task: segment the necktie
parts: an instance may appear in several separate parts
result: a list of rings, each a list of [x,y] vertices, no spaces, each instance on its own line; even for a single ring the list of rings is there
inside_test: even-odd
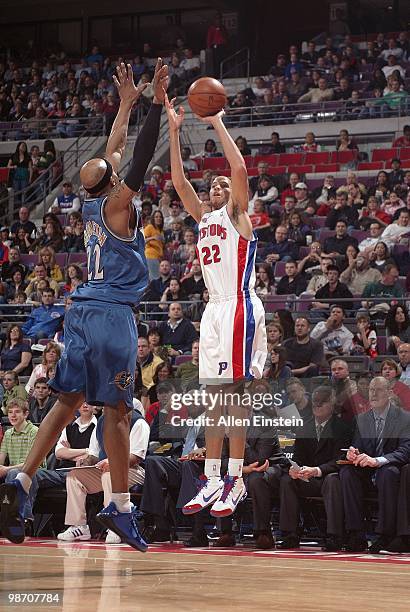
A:
[[[317,438],[318,442],[320,440],[322,432],[323,432],[323,425],[321,424],[317,424],[316,426]]]
[[[375,422],[376,420],[376,457],[378,457],[382,455],[383,447],[383,439],[384,419],[380,417],[376,417]]]

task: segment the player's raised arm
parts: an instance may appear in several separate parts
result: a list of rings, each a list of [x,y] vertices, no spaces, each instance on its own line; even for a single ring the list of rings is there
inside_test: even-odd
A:
[[[202,121],[211,124],[217,133],[221,142],[226,157],[229,163],[231,170],[232,196],[231,201],[227,207],[233,209],[229,212],[235,217],[248,210],[248,176],[246,166],[243,157],[224,124],[222,120],[224,112],[223,110],[213,116],[203,118],[197,117]]]
[[[189,181],[185,177],[181,155],[179,134],[184,116],[184,108],[181,106],[178,113],[174,110],[174,99],[170,102],[167,96],[165,98],[165,104],[168,118],[170,134],[171,177],[173,185],[177,192],[186,210],[195,220],[199,222],[202,216],[201,211],[201,202],[198,197]]]
[[[154,153],[159,134],[161,113],[168,82],[168,67],[162,65],[162,60],[158,57],[153,82],[154,98],[142,128],[136,140],[131,165],[124,179],[112,190],[107,203],[108,208],[115,207],[116,211],[127,208],[135,192],[139,190]],[[117,87],[121,98],[129,99],[141,94],[142,89],[138,94],[138,88],[134,85],[131,67],[128,68],[126,78],[123,72],[123,81],[116,80]],[[116,155],[118,155],[118,149],[125,145],[123,138],[124,130],[121,137],[115,137],[111,141],[109,154],[112,158],[114,148],[117,147]]]

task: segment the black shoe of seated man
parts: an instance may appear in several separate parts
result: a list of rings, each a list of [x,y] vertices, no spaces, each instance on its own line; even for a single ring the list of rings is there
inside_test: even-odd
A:
[[[368,552],[371,554],[377,554],[381,552],[383,550],[387,550],[389,546],[391,541],[393,540],[392,536],[389,536],[383,535],[379,537],[378,537],[374,543],[369,547]]]
[[[213,545],[215,547],[233,547],[236,545],[236,541],[234,535],[231,533],[224,533],[217,539]]]
[[[201,532],[197,532],[196,534],[194,531],[191,537],[184,545],[186,547],[192,548],[199,547],[208,547],[209,543],[207,535],[205,531]]]
[[[144,538],[147,543],[154,543],[167,542],[171,540],[171,535],[169,531],[162,529],[160,529],[155,526],[148,526],[143,534]]]
[[[337,552],[342,550],[343,546],[343,542],[342,538],[334,535],[331,535],[326,537],[325,543],[323,547],[322,548],[323,551],[330,552]]]
[[[274,549],[275,547],[275,540],[271,533],[260,533],[257,537],[255,543],[255,548],[263,550],[267,550]]]
[[[410,553],[410,536],[397,536],[389,542],[389,543],[384,549],[389,552],[400,553]]]
[[[281,542],[277,544],[277,548],[284,549],[288,549],[299,548],[300,546],[300,539],[298,535],[293,533],[286,535]]]
[[[367,541],[361,533],[353,532],[349,534],[347,542],[345,549],[347,552],[358,553],[362,552],[367,551],[368,546]]]

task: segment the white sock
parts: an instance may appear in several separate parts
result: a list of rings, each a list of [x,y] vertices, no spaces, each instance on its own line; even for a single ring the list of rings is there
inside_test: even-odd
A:
[[[221,460],[219,459],[205,459],[205,467],[204,472],[206,477],[208,478],[215,477],[220,478],[221,466]]]
[[[228,474],[229,476],[238,477],[242,477],[242,475],[243,459],[241,459],[229,458],[228,467]]]
[[[26,473],[22,472],[21,472],[17,474],[16,478],[21,484],[24,490],[27,494],[29,493],[32,482],[32,480]]]
[[[130,492],[126,493],[112,493],[111,498],[112,501],[115,505],[118,511],[124,513],[130,513],[131,511]]]

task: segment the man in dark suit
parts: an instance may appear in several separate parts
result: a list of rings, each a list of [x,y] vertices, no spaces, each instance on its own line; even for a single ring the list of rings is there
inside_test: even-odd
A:
[[[307,419],[296,437],[293,462],[288,474],[284,474],[280,482],[280,528],[285,536],[279,548],[297,548],[300,544],[299,531],[300,497],[323,496],[327,517],[327,537],[324,549],[328,551],[340,550],[342,545],[343,527],[343,513],[340,483],[337,477],[338,466],[336,462],[341,455],[340,450],[347,445],[351,437],[350,428],[341,419],[334,415],[334,406],[335,400],[331,387],[323,386],[315,390],[312,395],[312,408],[313,418]]]
[[[370,411],[358,415],[352,445],[347,453],[347,459],[354,464],[343,466],[339,473],[342,486],[346,528],[349,533],[346,549],[350,552],[361,552],[367,549],[367,542],[364,535],[364,499],[366,491],[371,492],[377,491],[379,513],[376,531],[380,536],[368,551],[375,554],[388,546],[396,532],[396,525],[401,468],[410,461],[410,414],[403,411],[390,402],[389,382],[382,377],[376,377],[370,382],[369,393]]]

